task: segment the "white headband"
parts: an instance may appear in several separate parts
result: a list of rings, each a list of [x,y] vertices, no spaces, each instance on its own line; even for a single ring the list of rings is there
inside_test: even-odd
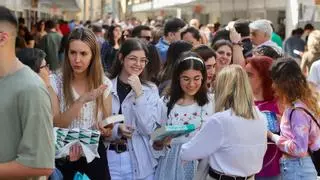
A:
[[[202,63],[203,65],[203,60],[199,58],[195,57],[188,57],[184,59],[181,61],[190,60],[196,60]]]

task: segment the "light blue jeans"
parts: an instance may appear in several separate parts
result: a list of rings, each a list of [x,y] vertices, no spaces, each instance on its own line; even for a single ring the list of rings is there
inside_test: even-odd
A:
[[[317,172],[313,163],[311,159],[311,157],[306,157],[302,158],[293,158],[287,159],[283,158],[280,160],[280,164],[281,170],[282,180],[316,180],[317,178]]]

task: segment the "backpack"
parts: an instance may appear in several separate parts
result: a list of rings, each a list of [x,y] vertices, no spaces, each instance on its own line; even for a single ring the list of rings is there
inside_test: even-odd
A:
[[[315,151],[311,151],[309,148],[308,151],[310,155],[314,165],[317,171],[318,177],[320,174],[320,149],[319,149]],[[320,125],[319,123],[313,115],[307,110],[301,107],[295,107],[291,112],[289,118],[289,119],[291,123],[291,118],[293,113],[296,109],[300,109],[302,110],[309,115],[318,127],[320,130]]]

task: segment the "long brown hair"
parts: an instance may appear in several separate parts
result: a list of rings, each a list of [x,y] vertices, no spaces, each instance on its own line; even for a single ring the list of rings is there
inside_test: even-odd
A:
[[[92,58],[87,70],[88,90],[90,91],[99,87],[103,82],[103,75],[104,75],[101,62],[99,45],[98,44],[95,36],[93,32],[86,28],[77,28],[71,32],[69,36],[65,51],[65,58],[62,69],[63,75],[63,90],[66,106],[66,107],[70,107],[74,102],[74,98],[72,92],[71,83],[73,79],[73,72],[68,55],[68,52],[70,47],[70,43],[75,40],[79,40],[83,42],[89,46],[92,53]],[[95,116],[97,121],[98,111],[102,111],[105,117],[107,114],[104,108],[103,96],[99,96],[96,100]]]
[[[276,93],[281,101],[286,104],[292,104],[297,100],[301,100],[309,109],[315,113],[316,117],[320,117],[320,108],[318,103],[319,99],[318,94],[314,91],[313,91],[311,87],[308,83],[299,66],[293,59],[289,58],[282,58],[273,63],[271,70],[271,77],[273,81]]]

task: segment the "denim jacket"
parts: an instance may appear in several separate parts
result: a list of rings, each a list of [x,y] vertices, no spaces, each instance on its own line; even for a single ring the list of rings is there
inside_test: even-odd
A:
[[[128,147],[133,169],[134,179],[142,179],[154,173],[157,162],[153,155],[151,148],[150,140],[150,136],[155,129],[160,117],[158,113],[158,103],[160,98],[159,96],[157,87],[152,84],[147,85],[142,85],[143,94],[137,98],[136,98],[133,90],[131,90],[124,100],[121,106],[122,108],[122,113],[125,117],[125,123],[133,127],[134,131],[131,139],[128,139]],[[117,94],[117,78],[112,79],[113,88],[111,92],[112,98],[112,114],[114,115],[118,114],[120,107],[120,102],[119,98]],[[115,124],[113,130],[112,135],[112,139],[117,139],[121,138],[118,131],[119,124]]]

